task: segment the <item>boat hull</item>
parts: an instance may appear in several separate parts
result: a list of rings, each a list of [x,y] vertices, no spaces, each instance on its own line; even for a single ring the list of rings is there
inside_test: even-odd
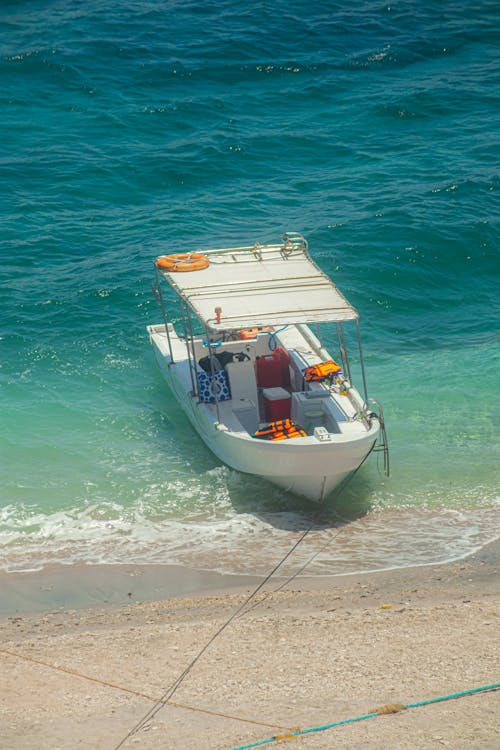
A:
[[[149,332],[157,361],[163,375],[173,394],[194,427],[207,446],[221,461],[237,471],[262,477],[280,488],[316,502],[322,502],[348,477],[361,465],[376,443],[378,432],[378,422],[374,419],[373,426],[355,437],[339,435],[330,441],[319,442],[313,438],[306,438],[273,442],[258,440],[240,432],[234,432],[218,420],[215,405],[200,404],[191,394],[189,386],[189,370],[186,361],[172,363],[161,336]]]

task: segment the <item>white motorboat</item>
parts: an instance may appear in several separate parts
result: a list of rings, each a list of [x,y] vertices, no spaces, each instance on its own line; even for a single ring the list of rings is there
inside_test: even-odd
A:
[[[237,471],[258,475],[295,494],[320,502],[355,472],[373,450],[383,450],[387,470],[388,454],[381,406],[368,398],[357,312],[310,257],[306,240],[300,234],[286,233],[277,244],[207,250],[156,258],[154,294],[162,309],[164,323],[147,326],[156,358],[170,389],[201,438],[220,460]],[[363,398],[353,384],[345,326],[354,323],[359,355],[357,362],[364,389]],[[337,363],[323,346],[319,324],[334,324],[338,348]],[[179,331],[171,321],[173,290],[180,304]],[[161,283],[166,281],[171,291],[166,291]]]

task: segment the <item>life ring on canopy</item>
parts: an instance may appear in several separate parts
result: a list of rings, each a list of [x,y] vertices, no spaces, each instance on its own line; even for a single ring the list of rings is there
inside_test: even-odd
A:
[[[157,259],[156,263],[159,268],[171,272],[187,272],[205,269],[209,266],[209,260],[204,254],[192,252],[194,253],[174,254],[166,256],[161,256]]]

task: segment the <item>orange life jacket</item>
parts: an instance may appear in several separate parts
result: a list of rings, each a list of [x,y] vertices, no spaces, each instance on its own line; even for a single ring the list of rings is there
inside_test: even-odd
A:
[[[268,424],[264,427],[254,433],[254,437],[261,439],[272,441],[281,440],[291,438],[303,437],[307,436],[306,431],[299,425],[289,419],[283,419]]]
[[[324,380],[334,375],[339,375],[343,373],[339,365],[332,360],[328,360],[304,369],[304,377],[307,382],[318,381]]]

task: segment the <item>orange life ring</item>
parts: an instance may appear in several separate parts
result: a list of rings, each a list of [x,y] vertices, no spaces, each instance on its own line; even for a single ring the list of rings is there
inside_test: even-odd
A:
[[[204,254],[192,252],[194,253],[173,254],[166,256],[160,256],[156,262],[157,266],[163,270],[171,272],[186,272],[200,270],[207,268],[209,265],[209,260]]]

